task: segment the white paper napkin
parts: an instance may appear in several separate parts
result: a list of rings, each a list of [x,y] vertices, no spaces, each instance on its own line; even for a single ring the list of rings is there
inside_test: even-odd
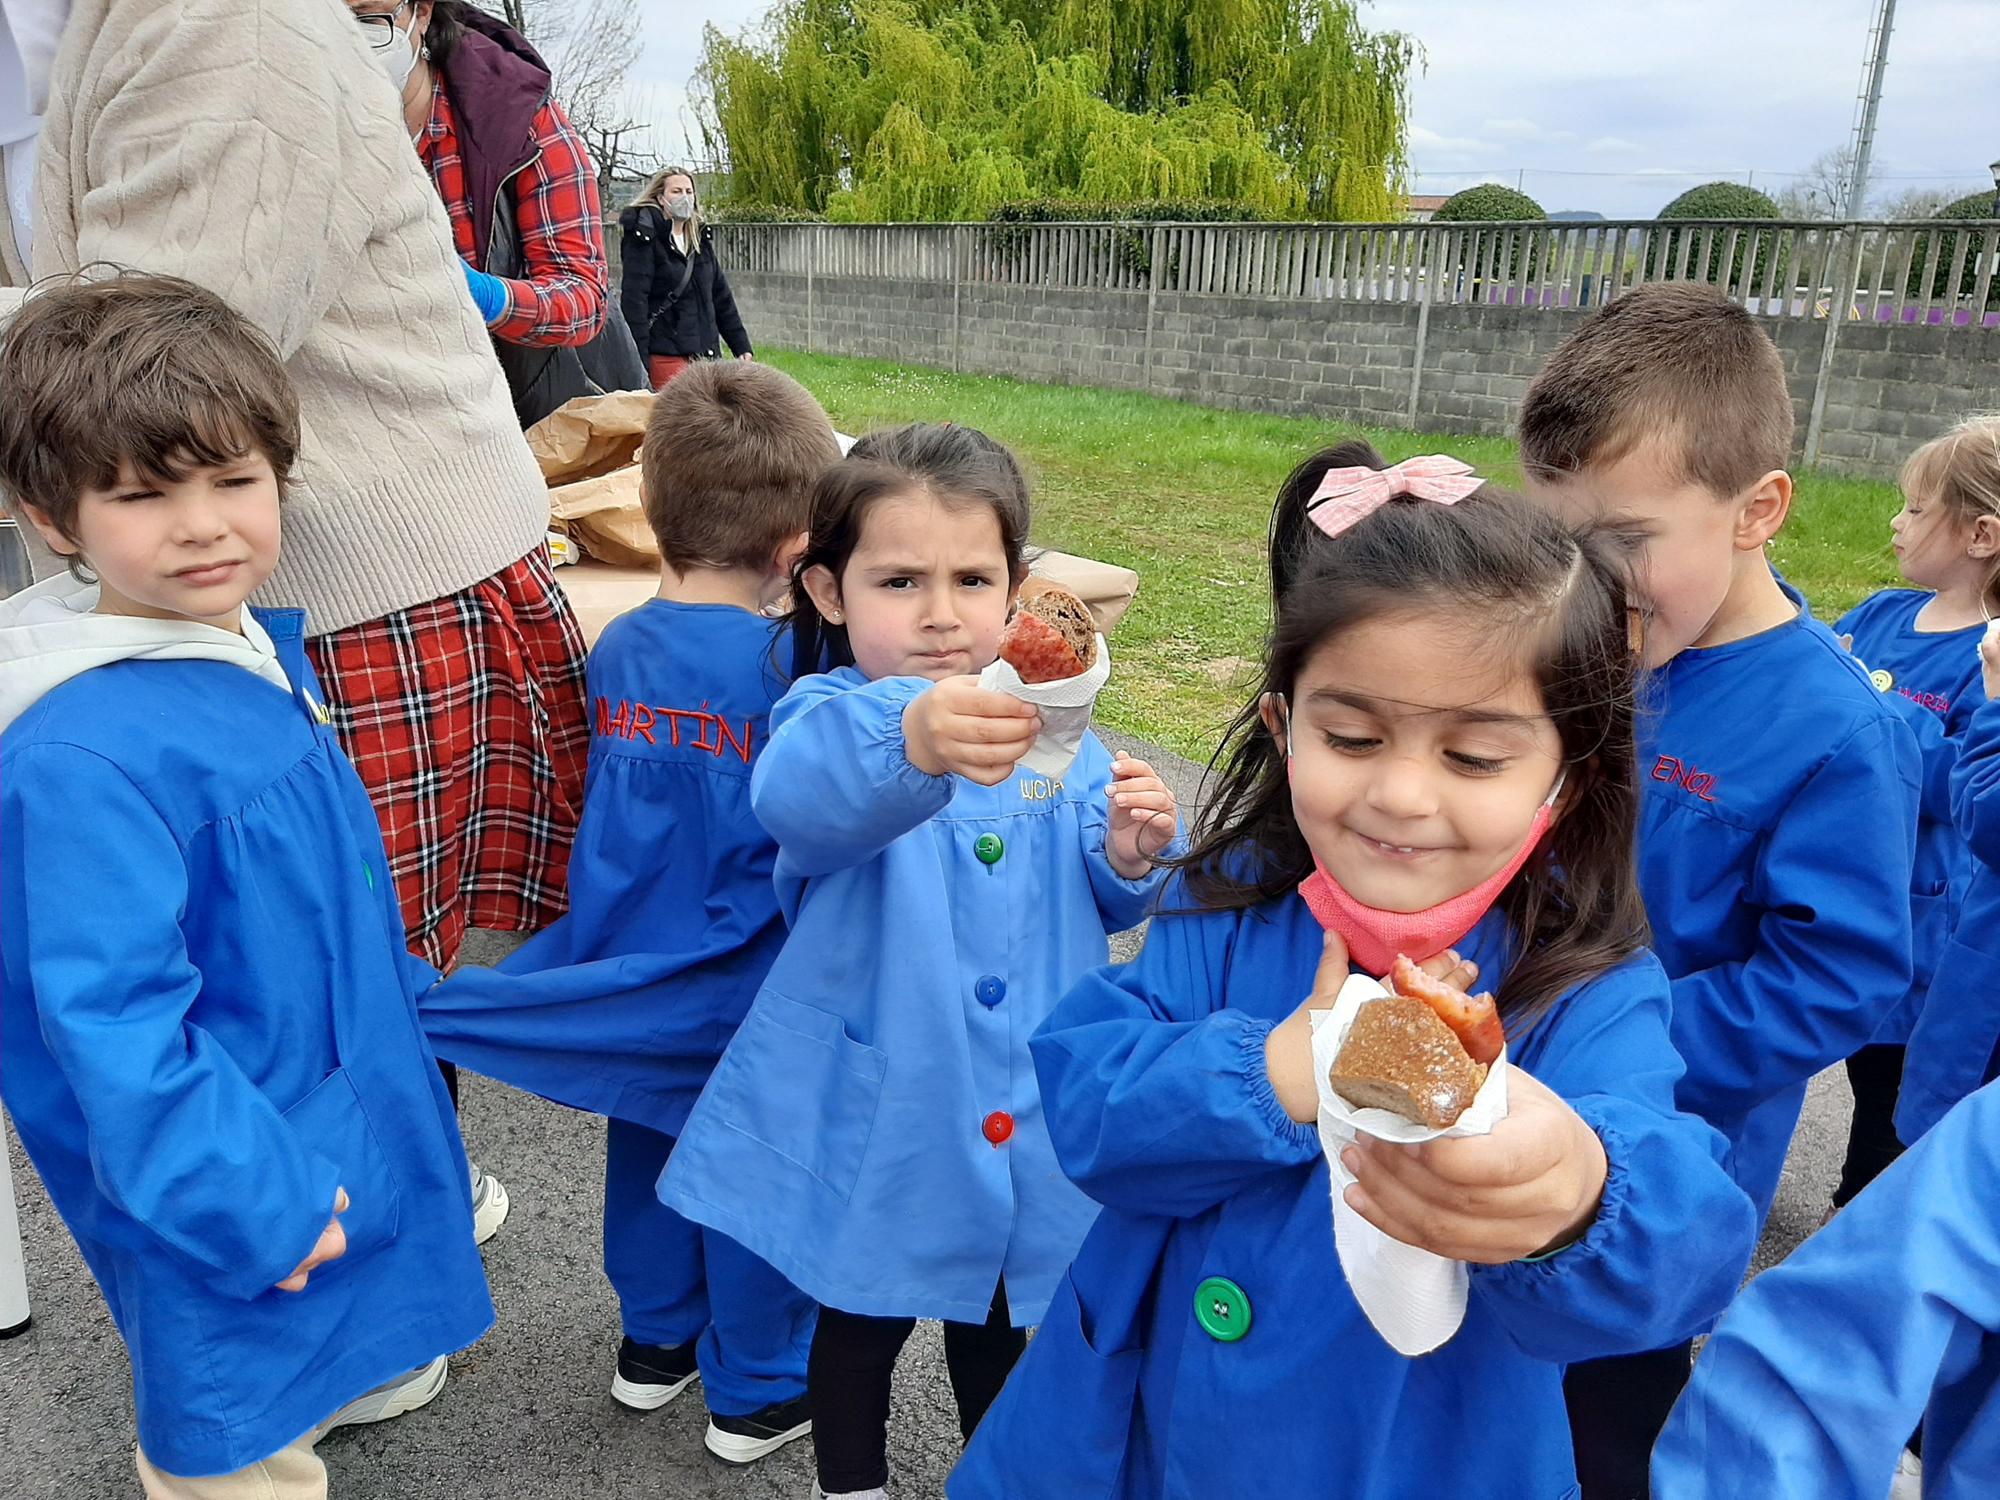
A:
[[[1066,774],[1078,751],[1089,723],[1096,698],[1108,680],[1110,665],[1108,648],[1102,635],[1097,636],[1094,666],[1077,676],[1050,683],[1024,684],[1012,665],[998,659],[979,676],[980,687],[1005,693],[1036,706],[1042,714],[1042,732],[1019,764],[1040,776],[1060,777]]]
[[[1394,1239],[1367,1222],[1344,1201],[1343,1190],[1355,1180],[1340,1161],[1340,1152],[1360,1134],[1403,1144],[1488,1133],[1507,1113],[1505,1049],[1490,1067],[1486,1080],[1459,1120],[1447,1130],[1434,1130],[1387,1110],[1352,1106],[1332,1090],[1329,1071],[1362,1005],[1381,999],[1389,992],[1375,979],[1351,974],[1339,992],[1332,1010],[1311,1012],[1312,1050],[1319,1097],[1317,1128],[1329,1164],[1336,1249],[1351,1290],[1372,1326],[1397,1353],[1413,1357],[1439,1348],[1457,1332],[1466,1310],[1469,1281],[1466,1265]]]

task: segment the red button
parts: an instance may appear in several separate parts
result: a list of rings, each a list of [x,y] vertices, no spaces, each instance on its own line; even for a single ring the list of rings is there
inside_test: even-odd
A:
[[[1009,1140],[1014,1130],[1014,1122],[1011,1115],[1003,1111],[996,1111],[986,1117],[982,1126],[983,1135],[996,1148]]]

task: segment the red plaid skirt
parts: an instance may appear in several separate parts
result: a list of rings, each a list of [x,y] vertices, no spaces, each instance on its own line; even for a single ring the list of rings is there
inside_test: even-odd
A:
[[[454,965],[467,925],[502,930],[537,930],[567,910],[567,862],[582,800],[588,741],[585,705],[585,645],[542,548],[496,575],[459,593],[307,642],[337,732],[377,808],[412,951],[447,972]]]

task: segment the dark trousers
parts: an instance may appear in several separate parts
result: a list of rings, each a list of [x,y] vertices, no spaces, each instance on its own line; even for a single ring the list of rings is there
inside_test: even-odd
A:
[[[892,1374],[898,1357],[915,1324],[915,1319],[862,1316],[822,1305],[811,1349],[808,1384],[819,1485],[831,1495],[887,1486],[887,1434]],[[1004,1282],[1000,1283],[984,1325],[946,1321],[943,1326],[946,1363],[964,1437],[968,1439],[998,1393],[1026,1345],[1026,1331],[1010,1327]]]
[[[1894,1120],[1906,1050],[1902,1045],[1867,1045],[1847,1059],[1845,1066],[1854,1100],[1853,1116],[1842,1174],[1831,1201],[1836,1208],[1843,1207],[1901,1154],[1903,1147],[1896,1134]]]
[[[1649,1456],[1669,1414],[1691,1375],[1692,1341],[1666,1349],[1581,1363],[1567,1369],[1564,1385],[1583,1500],[1649,1500]]]

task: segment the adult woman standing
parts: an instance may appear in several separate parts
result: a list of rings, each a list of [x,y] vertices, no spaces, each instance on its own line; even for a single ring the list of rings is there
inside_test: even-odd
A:
[[[645,376],[633,338],[610,300],[596,165],[561,105],[551,95],[551,71],[525,38],[499,20],[459,0],[347,0],[377,60],[401,92],[405,124],[450,216],[454,245],[468,268],[467,280],[491,334],[524,429],[575,396],[644,386]]]
[[[700,217],[693,178],[682,168],[669,168],[655,175],[620,217],[622,232],[622,309],[646,358],[654,390],[660,388],[695,359],[718,358],[723,340],[739,359],[752,359],[752,349],[723,270],[715,254],[712,233]]]

